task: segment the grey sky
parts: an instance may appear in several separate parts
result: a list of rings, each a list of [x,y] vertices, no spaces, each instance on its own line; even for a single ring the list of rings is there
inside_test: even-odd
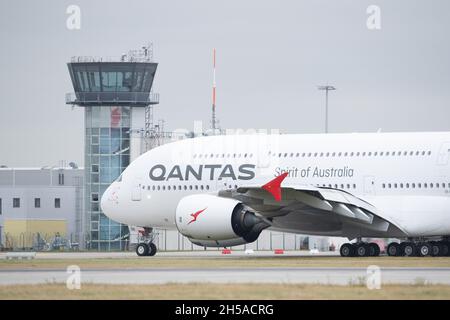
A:
[[[156,61],[159,65],[153,89],[161,94],[160,103],[155,110],[155,119],[164,118],[168,129],[183,128],[193,129],[193,120],[202,120],[209,126],[211,95],[211,49],[217,47],[217,112],[223,128],[279,128],[286,133],[323,132],[324,96],[315,86],[329,82],[338,88],[330,97],[330,132],[397,131],[427,131],[450,130],[450,1],[383,1],[377,0],[329,1],[244,1],[240,0],[214,1],[21,1],[3,0],[0,4],[0,93],[0,164],[11,166],[31,166],[52,165],[63,159],[83,164],[83,109],[64,105],[65,92],[73,91],[65,62],[75,55],[115,56],[141,46],[150,40],[154,43]],[[368,30],[366,26],[366,9],[371,3],[381,7],[381,31]],[[66,27],[66,9],[71,3],[81,7],[81,30],[70,31]]]

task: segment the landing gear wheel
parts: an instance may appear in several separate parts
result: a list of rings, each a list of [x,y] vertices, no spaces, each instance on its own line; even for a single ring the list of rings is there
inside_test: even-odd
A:
[[[369,256],[379,256],[380,254],[380,246],[379,248],[378,244],[374,243],[369,243]]]
[[[368,244],[364,243],[361,243],[356,245],[356,256],[361,257],[369,256],[370,252]]]
[[[149,253],[149,246],[145,243],[139,243],[136,248],[136,254],[139,256],[147,256]]]
[[[404,256],[408,256],[409,257],[414,256],[416,253],[416,245],[412,242],[405,242],[401,244],[401,251]]]
[[[449,256],[450,254],[450,242],[444,241],[440,241],[439,243],[441,247],[442,251],[441,256]]]
[[[388,256],[399,256],[401,255],[400,244],[395,242],[393,242],[389,244],[387,248],[387,252]]]
[[[149,245],[149,249],[148,256],[154,256],[156,254],[157,250],[157,248],[155,244],[154,243],[150,243]]]
[[[342,245],[340,249],[340,255],[343,257],[350,257],[354,256],[355,250],[354,246],[353,245],[349,243],[346,243]]]
[[[428,243],[421,243],[417,246],[417,250],[418,256],[423,257],[431,255],[432,251],[432,246]]]
[[[431,256],[441,256],[442,254],[442,249],[443,249],[440,243],[435,241],[431,241],[429,244],[431,245]]]

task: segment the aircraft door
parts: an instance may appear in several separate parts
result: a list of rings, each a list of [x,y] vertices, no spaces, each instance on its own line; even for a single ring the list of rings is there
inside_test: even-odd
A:
[[[373,176],[365,176],[364,179],[364,194],[369,195],[375,195],[375,177]]]
[[[437,164],[440,165],[448,165],[450,153],[450,142],[444,142],[441,146],[441,148],[440,148],[437,160]]]
[[[131,200],[134,201],[140,201],[141,199],[141,187],[142,189],[141,183],[141,179],[135,178],[132,185],[131,196]]]

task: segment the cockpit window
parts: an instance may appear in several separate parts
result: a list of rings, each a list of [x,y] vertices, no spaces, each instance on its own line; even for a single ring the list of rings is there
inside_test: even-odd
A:
[[[122,173],[116,180],[116,182],[121,182],[122,180]]]

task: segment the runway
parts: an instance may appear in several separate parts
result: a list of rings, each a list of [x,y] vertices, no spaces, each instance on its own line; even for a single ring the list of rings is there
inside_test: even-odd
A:
[[[80,270],[81,283],[108,284],[156,284],[179,283],[271,283],[296,284],[321,284],[340,285],[365,284],[368,276],[367,268],[307,268],[303,267],[293,268],[280,268],[210,268],[206,269],[196,268],[174,268],[106,269],[92,269]],[[450,268],[381,268],[379,276],[382,284],[443,284],[450,285]],[[69,273],[65,270],[39,269],[25,270],[3,269],[0,273],[0,285],[60,283],[66,283]]]

